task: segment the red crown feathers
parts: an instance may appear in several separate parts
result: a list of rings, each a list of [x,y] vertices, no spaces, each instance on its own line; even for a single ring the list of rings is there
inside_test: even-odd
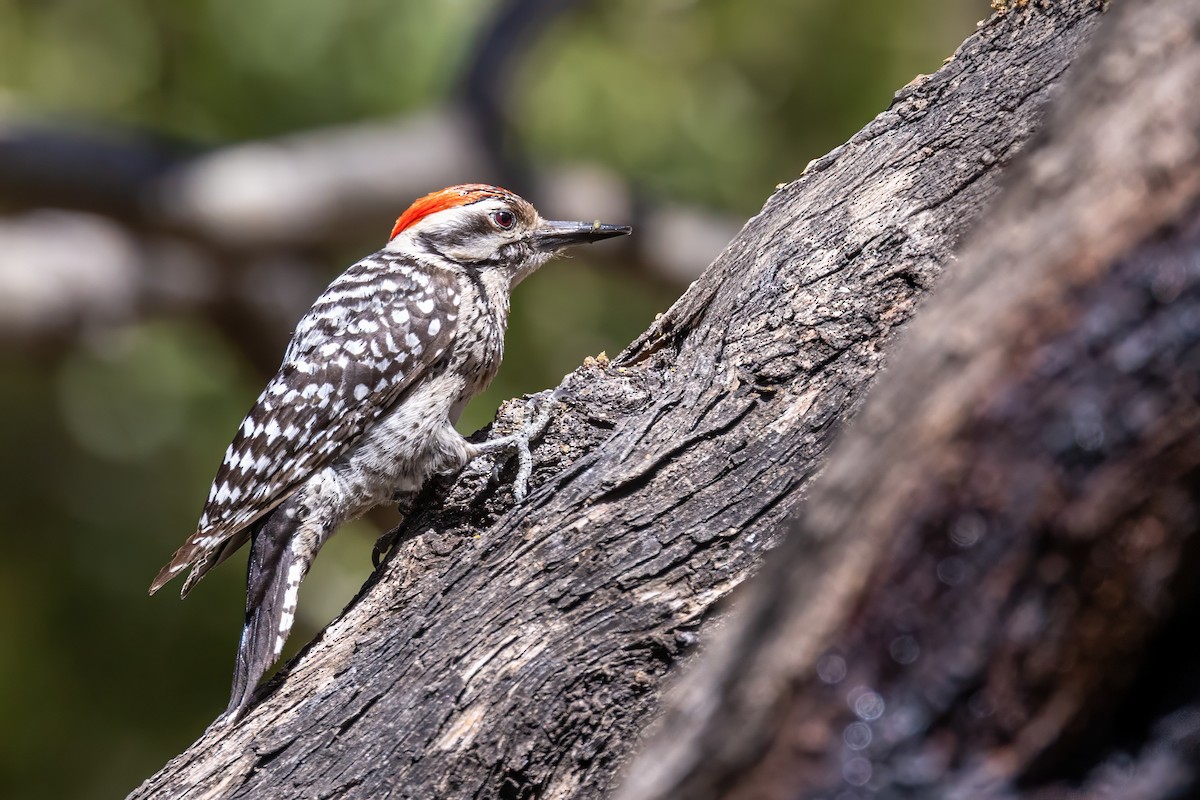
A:
[[[398,218],[389,238],[389,241],[411,226],[430,215],[444,210],[474,203],[489,198],[503,198],[512,199],[517,197],[505,189],[485,184],[464,184],[450,187],[425,195],[417,200]]]

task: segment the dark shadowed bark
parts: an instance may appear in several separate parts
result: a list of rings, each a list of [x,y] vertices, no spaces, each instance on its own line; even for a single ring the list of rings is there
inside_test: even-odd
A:
[[[260,695],[260,702],[237,727],[212,730],[133,793],[135,797],[601,797],[611,791],[658,708],[663,679],[722,623],[715,605],[751,574],[881,366],[884,349],[952,258],[960,238],[986,209],[1005,165],[1025,145],[1068,65],[1101,16],[1093,0],[1064,0],[1017,9],[990,21],[936,74],[914,81],[864,130],[775,194],[685,296],[612,364],[589,363],[563,380],[568,400],[538,449],[533,496],[514,509],[508,489],[489,484],[486,465],[428,490],[405,528],[406,540],[350,607]],[[629,790],[636,796],[700,796],[716,785],[738,788],[760,766],[786,778],[823,776],[842,751],[831,703],[826,738],[810,763],[775,766],[773,745],[796,756],[778,725],[809,695],[786,693],[841,636],[843,664],[859,666],[847,656],[878,645],[877,628],[845,626],[859,608],[903,611],[916,600],[890,608],[889,586],[909,591],[902,559],[933,558],[922,551],[885,555],[888,524],[922,530],[916,492],[900,493],[919,478],[902,447],[873,453],[863,440],[901,426],[877,415],[853,427],[859,446],[822,480],[822,497],[744,600],[734,635],[703,655],[690,703],[675,711]],[[987,295],[929,323],[943,326],[953,366],[892,375],[904,402],[940,398],[950,427],[966,417],[952,414],[987,373],[1019,385],[1024,368],[974,333],[973,315],[997,325],[1031,318],[988,310]],[[1093,272],[1159,227],[1150,218],[1180,206],[1178,180],[1166,175],[1162,203],[1114,194],[1148,221],[1127,231],[1108,217],[1096,234],[1110,245],[1085,259]],[[996,299],[1040,286],[1010,262],[1022,242],[1011,229],[990,239]],[[1020,179],[1041,203],[1099,202],[1100,197],[1074,195],[1069,178],[1053,173],[1034,184],[1027,168]],[[1047,216],[1037,229],[1055,266],[1075,263],[1066,245],[1078,241]],[[928,462],[968,497],[957,450]],[[1073,319],[1056,305],[1032,317],[1048,331],[1065,331]],[[797,584],[792,549],[815,550]],[[1067,117],[1102,106],[1090,87]],[[764,681],[745,687],[732,651]],[[496,427],[515,425],[521,405],[504,408]],[[898,575],[868,582],[876,565],[891,563]],[[719,725],[744,726],[723,750]],[[927,507],[948,507],[952,499],[931,489]],[[821,535],[807,534],[811,514],[825,514]],[[771,587],[809,592],[793,598],[771,595]],[[1050,403],[1030,386],[1028,406]],[[931,597],[950,584],[924,580]],[[990,406],[975,401],[967,410],[985,417]],[[936,416],[921,431],[933,443]],[[968,744],[984,753],[990,738]],[[1003,603],[986,591],[977,601]],[[1047,180],[1058,193],[1043,199]]]
[[[1200,3],[1124,2],[1064,86],[1036,146],[1010,173],[1008,188],[973,234],[947,284],[924,310],[859,416],[832,452],[822,479],[792,520],[791,533],[740,598],[739,612],[668,706],[662,729],[636,763],[622,798],[1196,797],[1200,747],[1200,651],[1195,634],[1200,518],[1200,108],[1192,99],[1200,80]]]

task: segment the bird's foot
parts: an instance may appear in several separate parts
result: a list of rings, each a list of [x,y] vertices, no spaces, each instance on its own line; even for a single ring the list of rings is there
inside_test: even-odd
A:
[[[378,537],[373,546],[371,559],[374,568],[378,569],[384,558],[400,541],[404,523],[411,514],[419,491],[399,491],[392,500],[397,504],[397,508],[403,519],[389,530]]]
[[[378,537],[373,546],[371,557],[371,561],[374,569],[378,569],[384,558],[396,544],[399,537],[400,530],[402,526],[398,524]]]
[[[535,395],[528,400],[525,407],[527,422],[516,432],[487,441],[477,446],[476,457],[507,451],[516,457],[518,462],[518,469],[512,485],[514,498],[520,503],[528,493],[528,482],[532,472],[533,462],[530,443],[540,438],[544,434],[555,408],[560,405],[563,395],[560,388]],[[506,459],[496,459],[493,475],[497,474],[507,461]]]

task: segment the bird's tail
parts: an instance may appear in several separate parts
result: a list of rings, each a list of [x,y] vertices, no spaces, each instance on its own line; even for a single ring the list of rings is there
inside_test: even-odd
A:
[[[305,536],[290,502],[286,502],[252,526],[250,534],[251,544],[247,573],[247,589],[245,621],[237,653],[231,697],[223,718],[230,723],[240,718],[247,708],[259,681],[280,655],[294,621],[299,585],[316,555],[315,548],[304,545],[314,537]]]

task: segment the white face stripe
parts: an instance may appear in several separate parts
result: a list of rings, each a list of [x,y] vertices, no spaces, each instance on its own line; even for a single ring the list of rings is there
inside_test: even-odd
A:
[[[426,252],[419,242],[419,237],[426,236],[434,240],[455,241],[443,250],[444,255],[457,261],[484,261],[495,257],[500,246],[520,239],[528,232],[522,221],[522,215],[515,210],[512,203],[501,198],[490,197],[479,201],[447,209],[430,214],[403,231],[388,243],[385,250],[424,256]],[[464,241],[458,242],[455,234],[463,229],[472,218],[478,219],[502,210],[515,212],[517,220],[510,231],[489,224],[484,235],[471,236]]]

